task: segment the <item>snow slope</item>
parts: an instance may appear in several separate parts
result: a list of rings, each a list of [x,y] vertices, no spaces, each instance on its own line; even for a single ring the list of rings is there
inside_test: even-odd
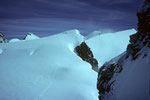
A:
[[[120,74],[116,79],[117,80],[113,88],[114,88],[114,91],[112,96],[108,99],[105,100],[150,100],[150,54],[148,53],[148,56],[144,58],[141,57],[136,60],[137,61],[133,61],[130,59],[126,60],[123,65],[123,70]],[[150,50],[146,51],[146,52],[150,52]]]
[[[80,57],[79,57],[73,52],[75,47],[83,41],[83,36],[78,33],[80,32],[76,30],[72,30],[52,36],[44,38],[34,40],[26,41],[14,42],[6,44],[0,44],[0,96],[0,100],[98,100],[98,92],[96,88],[97,74],[91,69],[89,64],[82,61]]]
[[[99,66],[103,65],[106,61],[108,61],[117,56],[125,51],[127,46],[129,43],[129,36],[136,33],[136,30],[134,29],[129,29],[131,30],[127,30],[114,33],[110,33],[98,35],[94,37],[92,37],[87,40],[85,40],[85,41],[91,49],[93,53],[95,58],[98,60],[99,64]]]
[[[104,66],[99,73],[98,82],[98,87],[100,95],[100,100],[150,100],[150,51],[149,47],[143,47],[141,51],[139,52],[140,56],[134,61],[131,56],[131,54],[129,58],[126,58],[126,52],[117,57],[113,58],[111,61],[107,62],[102,66]],[[111,91],[106,91],[102,92],[103,91],[99,88],[103,88],[107,89],[109,86],[110,90]],[[102,78],[105,76],[106,78],[106,76],[110,78],[107,80],[106,80]],[[112,67],[114,68],[111,72],[108,70],[112,68]],[[105,74],[103,73],[108,72]],[[119,69],[122,68],[122,70]],[[105,80],[104,84],[103,82]]]

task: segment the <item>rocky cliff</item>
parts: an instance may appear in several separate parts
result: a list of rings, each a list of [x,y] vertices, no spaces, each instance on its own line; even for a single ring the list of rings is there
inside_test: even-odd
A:
[[[127,59],[130,54],[132,55],[132,59],[134,60],[141,54],[137,53],[145,46],[150,47],[150,0],[145,0],[144,5],[143,3],[142,9],[141,11],[137,13],[138,21],[138,32],[135,34],[131,36],[130,37],[130,43],[127,48]]]
[[[100,69],[98,75],[97,86],[98,91],[99,89],[99,100],[150,100],[147,98],[150,98],[148,95],[149,87],[149,72],[150,74],[149,67],[150,63],[149,59],[150,57],[147,57],[149,53],[150,43],[150,0],[145,0],[144,5],[143,3],[142,9],[141,11],[137,13],[138,21],[138,32],[135,34],[130,36],[130,43],[127,48],[126,52],[108,62],[105,63]],[[140,87],[141,89],[142,90],[135,91],[135,89]],[[139,72],[142,70],[144,71],[141,73],[136,73]],[[142,77],[138,75],[142,75],[146,77]],[[130,85],[133,84],[135,85]],[[147,87],[147,91],[146,89]]]
[[[78,55],[79,56],[83,59],[82,60],[87,62],[91,64],[93,70],[97,72],[98,72],[98,62],[94,57],[93,53],[92,52],[88,46],[85,42],[82,42],[80,45],[75,48],[75,50]]]

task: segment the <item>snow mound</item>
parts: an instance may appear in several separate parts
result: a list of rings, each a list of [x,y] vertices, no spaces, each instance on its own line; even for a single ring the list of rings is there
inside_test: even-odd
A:
[[[28,34],[27,32],[26,38],[25,36],[24,40],[28,40],[39,39],[39,37],[30,32]]]
[[[131,30],[127,30],[114,33],[110,33],[98,35],[96,37],[90,38],[84,41],[87,43],[87,44],[91,49],[95,57],[98,61],[99,62],[99,66],[103,65],[106,61],[108,61],[117,56],[125,51],[127,46],[129,43],[129,36],[137,32],[136,31],[135,29],[129,29]]]
[[[72,30],[55,35],[43,38],[37,39],[33,41],[14,42],[14,43],[0,45],[1,50],[5,49],[5,52],[0,55],[0,98],[4,98],[6,100],[13,100],[17,99],[22,100],[98,100],[98,92],[96,88],[97,74],[90,68],[88,63],[82,61],[77,55],[72,52],[74,47],[75,47],[82,42],[84,37],[76,30]]]
[[[18,42],[22,40],[15,38],[8,41],[11,43],[12,42]]]

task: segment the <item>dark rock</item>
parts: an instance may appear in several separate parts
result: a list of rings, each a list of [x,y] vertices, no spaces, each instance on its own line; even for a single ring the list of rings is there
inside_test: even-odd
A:
[[[82,42],[80,45],[75,48],[75,50],[79,57],[80,56],[82,59],[83,60],[91,64],[93,70],[97,72],[98,72],[98,63],[96,59],[94,57],[92,52],[85,42]]]
[[[27,33],[25,37],[24,36],[23,40],[26,40],[27,37],[33,35],[30,33],[31,32]]]
[[[121,72],[122,70],[122,66],[118,64],[113,64],[115,63],[111,64],[105,63],[100,69],[99,73],[98,74],[97,84],[97,88],[99,91],[99,100],[103,100],[106,93],[107,94],[112,94],[112,92],[111,92],[113,89],[113,83],[114,85],[115,80],[112,79],[114,75],[114,74],[118,73],[117,74]]]
[[[0,43],[7,43],[8,41],[5,37],[3,33],[0,32]]]
[[[137,53],[141,50],[141,48],[145,47],[143,46],[148,46],[149,48],[150,44],[150,2],[149,0],[145,0],[143,7],[142,5],[142,9],[141,11],[137,13],[138,21],[138,32],[135,34],[130,36],[130,43],[127,48],[127,57],[126,55],[127,59],[131,53],[132,56],[132,59],[135,60],[139,57],[140,54]]]

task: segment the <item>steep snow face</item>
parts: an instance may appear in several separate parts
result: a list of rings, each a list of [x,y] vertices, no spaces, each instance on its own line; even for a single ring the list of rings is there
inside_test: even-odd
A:
[[[81,58],[76,55],[72,50],[83,41],[83,36],[79,34],[79,30],[72,30],[52,36],[44,38],[28,41],[17,42],[6,44],[0,44],[0,49],[2,53],[0,55],[0,100],[57,100],[98,100],[98,92],[96,88],[97,74],[90,68],[90,64],[82,61]]]
[[[120,56],[115,58],[108,62],[104,64],[99,73],[98,82],[97,87],[98,85],[99,93],[99,100],[150,100],[150,87],[149,89],[150,83],[150,49],[146,47],[144,47],[140,52],[141,56],[134,61],[133,61],[131,56],[127,59],[124,57],[126,56],[125,53]]]
[[[117,56],[125,51],[127,46],[129,42],[129,36],[137,32],[135,31],[137,30],[131,29],[129,30],[127,30],[114,33],[110,33],[98,35],[85,41],[91,49],[96,59],[98,60],[99,66],[103,65],[106,61],[108,61],[114,57]]]
[[[39,39],[39,37],[30,32],[28,34],[27,32],[26,38],[25,36],[24,40],[28,40]]]
[[[138,58],[136,61],[131,61],[131,59],[126,60],[123,65],[123,70],[120,74],[119,77],[113,78],[118,81],[116,81],[113,87],[114,91],[112,93],[111,97],[108,99],[105,100],[150,100],[150,53],[149,55],[150,50],[143,50],[142,53],[143,55],[141,56],[144,56],[144,54],[148,54],[148,56],[143,58],[143,57]]]

